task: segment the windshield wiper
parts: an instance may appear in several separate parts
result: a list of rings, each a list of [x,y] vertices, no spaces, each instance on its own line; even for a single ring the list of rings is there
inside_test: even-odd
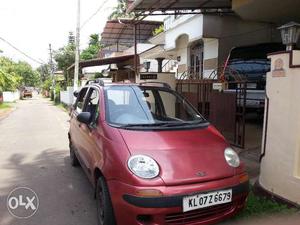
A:
[[[208,122],[204,120],[199,121],[189,122],[161,122],[157,123],[141,124],[128,124],[120,125],[121,128],[140,127],[170,127],[183,126],[196,125],[198,124]]]
[[[151,123],[147,124],[123,124],[118,127],[124,128],[131,127],[145,127],[160,126],[165,125],[165,123]]]
[[[207,121],[203,120],[200,120],[202,121],[185,122],[168,123],[164,123],[160,126],[167,127],[180,126],[184,126],[197,125],[201,123],[205,123]]]

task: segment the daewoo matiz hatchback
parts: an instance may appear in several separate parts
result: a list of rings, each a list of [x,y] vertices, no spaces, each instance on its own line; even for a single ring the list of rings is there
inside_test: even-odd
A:
[[[74,167],[80,163],[94,187],[97,204],[97,214],[100,225],[166,225],[184,225],[211,224],[233,215],[243,208],[248,194],[248,177],[238,156],[221,134],[211,125],[180,95],[165,84],[115,84],[105,85],[100,81],[84,86],[77,95],[77,99],[71,112],[70,129],[69,133],[71,162]]]

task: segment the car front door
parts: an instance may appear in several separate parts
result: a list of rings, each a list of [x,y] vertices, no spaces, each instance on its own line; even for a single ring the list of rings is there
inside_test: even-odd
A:
[[[101,145],[102,147],[101,131],[98,122],[100,111],[99,105],[100,101],[100,90],[96,87],[91,87],[88,92],[85,101],[83,112],[89,112],[92,118],[90,124],[81,124],[80,128],[80,132],[82,139],[82,150],[86,163],[86,168],[90,178],[91,178],[93,168],[97,161],[102,161],[102,151]]]
[[[79,157],[78,158],[83,166],[84,167],[86,166],[87,162],[84,152],[83,145],[84,140],[82,136],[82,128],[81,130],[82,123],[77,120],[77,117],[79,113],[83,112],[86,97],[88,92],[88,88],[86,87],[82,88],[78,94],[76,101],[73,107],[73,109],[71,113],[70,124],[70,131],[71,139],[72,143],[75,148],[74,149],[76,153]]]

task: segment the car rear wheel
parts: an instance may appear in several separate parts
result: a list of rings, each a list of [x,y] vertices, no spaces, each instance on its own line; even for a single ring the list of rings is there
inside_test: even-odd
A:
[[[104,179],[105,178],[100,177],[97,182],[96,191],[97,210],[98,224],[99,225],[116,225],[113,209],[109,192],[108,188]]]
[[[70,158],[71,164],[74,168],[75,167],[79,166],[79,162],[76,155],[75,156],[74,148],[71,142],[69,144],[70,154]]]

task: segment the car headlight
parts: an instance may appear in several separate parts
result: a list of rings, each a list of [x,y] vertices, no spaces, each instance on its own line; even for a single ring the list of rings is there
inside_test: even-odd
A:
[[[226,160],[229,165],[233,167],[239,167],[240,163],[240,160],[238,154],[231,148],[229,147],[225,149],[224,154]]]
[[[157,177],[159,173],[159,167],[155,160],[154,161],[151,157],[143,155],[136,155],[131,157],[130,157],[128,161],[128,168],[137,176],[141,178],[147,179],[151,179]]]

